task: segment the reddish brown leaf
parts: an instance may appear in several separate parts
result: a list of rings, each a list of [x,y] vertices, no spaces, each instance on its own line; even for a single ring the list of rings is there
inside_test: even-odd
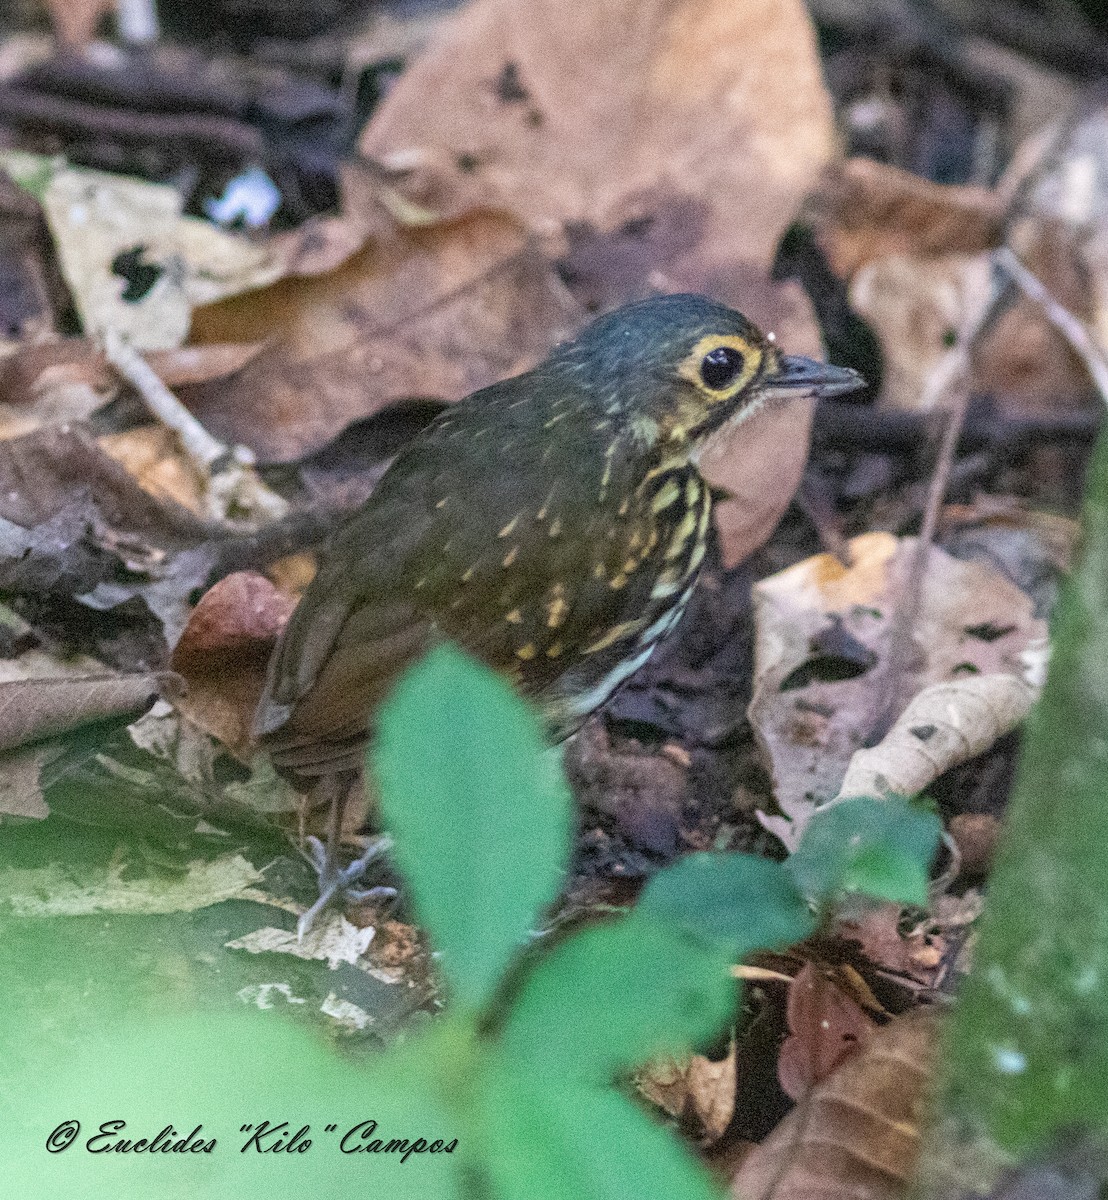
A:
[[[791,982],[788,993],[787,1012],[790,1035],[782,1046],[778,1063],[778,1075],[783,1091],[794,1100],[799,1100],[824,1079],[843,1061],[858,1050],[861,1040],[874,1028],[874,1024],[861,1007],[837,986],[830,976],[817,965],[809,961]]]
[[[187,692],[174,697],[174,705],[193,722],[216,737],[238,755],[249,754],[253,716],[264,682],[267,662],[276,639],[295,606],[295,599],[277,590],[264,576],[242,571],[223,578],[201,598],[172,654],[171,666],[186,682]]]

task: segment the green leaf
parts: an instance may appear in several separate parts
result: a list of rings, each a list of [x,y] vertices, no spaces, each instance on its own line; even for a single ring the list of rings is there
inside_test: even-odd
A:
[[[786,864],[801,892],[816,902],[826,900],[843,891],[857,892],[904,904],[924,904],[927,900],[928,869],[936,851],[942,827],[938,816],[901,797],[886,798],[858,797],[830,804],[812,817],[798,848]]]
[[[662,1053],[677,1054],[718,1031],[734,1007],[736,985],[730,974],[731,956],[661,922],[632,915],[612,923],[586,929],[551,949],[526,978],[502,1032],[504,1051],[542,1072],[604,1083],[626,1068]]]
[[[379,787],[385,825],[396,837],[395,858],[409,885],[418,916],[442,956],[454,1003],[472,1009],[485,1003],[540,912],[557,895],[570,845],[571,800],[556,757],[545,744],[537,718],[501,678],[452,647],[443,644],[407,673],[381,711],[369,768]]]
[[[6,1070],[0,1097],[0,1166],[6,1194],[25,1197],[64,1196],[79,1200],[226,1200],[300,1200],[309,1195],[387,1194],[391,1200],[461,1200],[460,1155],[476,1156],[476,1146],[406,1062],[374,1074],[345,1060],[321,1039],[291,1025],[276,1012],[251,1012],[163,1016],[143,1023],[87,1028],[75,1048],[46,1047],[37,1061]],[[460,1139],[454,1153],[421,1153],[402,1162],[399,1153],[343,1153],[341,1149],[366,1145],[359,1127],[368,1120],[377,1121],[376,1135],[386,1138]],[[199,1126],[194,1144],[215,1143],[210,1152],[92,1152],[118,1138],[152,1141],[166,1125],[175,1131],[168,1143],[181,1142]],[[68,1149],[49,1154],[45,1147],[51,1132],[69,1120],[80,1122],[80,1131]],[[309,1127],[296,1144],[312,1143],[304,1152],[273,1151],[272,1147],[287,1144],[302,1126]],[[126,1122],[113,1136],[88,1145],[107,1121]]]
[[[489,1149],[488,1174],[490,1195],[499,1200],[639,1200],[649,1197],[663,1197],[667,1200],[718,1200],[720,1194],[705,1171],[683,1145],[616,1091],[581,1086],[522,1072],[505,1071],[488,1080],[482,1099]]]
[[[686,932],[738,960],[755,948],[769,948],[798,941],[811,932],[815,922],[808,906],[783,865],[745,854],[692,854],[654,876],[646,886],[634,913],[638,919],[656,921]]]
[[[1108,775],[1108,437],[1102,431],[1089,473],[1082,562],[1063,590],[1053,632],[1052,658],[1045,689],[1029,720],[1005,830],[992,874],[972,971],[962,991],[949,1039],[950,1079],[944,1105],[947,1117],[975,1136],[1022,1157],[1066,1130],[1082,1129],[1108,1137],[1108,837],[1105,832]]]

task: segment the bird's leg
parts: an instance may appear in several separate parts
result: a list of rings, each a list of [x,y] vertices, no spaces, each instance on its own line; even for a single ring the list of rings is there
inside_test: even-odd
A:
[[[319,899],[298,919],[297,930],[300,940],[310,930],[319,914],[338,892],[358,901],[390,899],[396,895],[395,888],[377,887],[362,891],[353,890],[351,885],[360,879],[372,861],[391,848],[392,840],[384,836],[372,840],[363,855],[344,868],[338,866],[343,819],[350,792],[357,776],[356,772],[345,771],[323,775],[309,797],[311,804],[328,803],[329,807],[326,845],[310,834],[304,840],[304,851],[319,877]]]

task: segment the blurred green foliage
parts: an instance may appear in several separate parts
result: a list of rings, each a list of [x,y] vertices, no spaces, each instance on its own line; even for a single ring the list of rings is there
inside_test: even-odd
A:
[[[406,1035],[373,1061],[354,1061],[314,1031],[288,1022],[298,998],[290,989],[277,1010],[204,1005],[188,970],[175,982],[144,980],[130,953],[109,952],[74,921],[40,921],[23,967],[65,962],[71,982],[64,1004],[38,1003],[30,985],[0,1019],[0,1045],[9,1066],[0,1093],[0,1173],[20,1196],[292,1198],[388,1188],[391,1200],[490,1197],[508,1200],[618,1200],[665,1194],[668,1200],[709,1200],[716,1188],[685,1146],[638,1107],[618,1086],[630,1069],[659,1054],[680,1054],[721,1030],[736,1004],[732,964],[755,948],[789,944],[813,930],[818,909],[841,891],[860,890],[915,902],[938,838],[938,820],[899,801],[850,801],[813,819],[814,852],[797,854],[800,869],[738,854],[695,854],[653,877],[634,911],[565,936],[532,934],[560,888],[572,840],[572,798],[533,715],[502,680],[449,646],[442,646],[406,675],[382,715],[370,763],[415,911],[431,936],[447,1000],[448,1015]],[[97,1146],[125,1137],[150,1139],[171,1123],[177,1142],[218,1140],[210,1153],[93,1153],[88,1145],[102,1121],[125,1119],[127,1128]],[[47,1153],[51,1132],[70,1119],[83,1126],[68,1150]]]

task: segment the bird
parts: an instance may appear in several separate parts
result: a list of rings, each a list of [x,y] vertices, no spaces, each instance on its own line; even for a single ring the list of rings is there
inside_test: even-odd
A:
[[[402,673],[439,640],[448,639],[507,678],[538,710],[552,745],[565,741],[633,675],[677,625],[694,591],[709,542],[714,493],[697,466],[702,449],[726,428],[793,397],[842,394],[865,386],[855,371],[780,352],[775,340],[736,310],[697,294],[668,294],[637,301],[600,316],[529,371],[484,387],[444,410],[397,455],[367,501],[335,535],[274,649],[255,719],[255,732],[279,770],[331,808],[326,847],[313,844],[321,891],[314,912],[365,867],[364,859],[340,871],[336,859],[343,807],[373,728],[374,714]]]

